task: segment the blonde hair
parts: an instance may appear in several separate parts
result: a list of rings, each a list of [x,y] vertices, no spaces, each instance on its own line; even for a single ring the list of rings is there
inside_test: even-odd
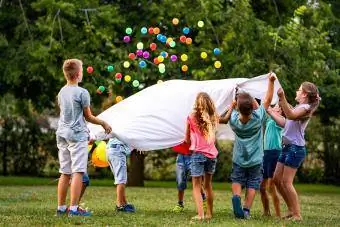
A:
[[[302,91],[307,94],[308,103],[310,106],[310,108],[308,112],[308,117],[311,117],[312,115],[316,110],[319,105],[321,98],[320,99],[318,88],[313,83],[309,82],[303,82],[301,85]]]
[[[82,70],[82,64],[83,64],[81,60],[77,59],[67,59],[66,61],[65,59],[63,66],[63,70],[64,76],[65,76],[67,80],[74,80],[77,78],[78,74],[78,72]]]
[[[193,116],[200,131],[203,135],[209,142],[213,141],[215,137],[215,133],[218,125],[218,115],[217,115],[215,106],[212,100],[208,94],[204,92],[201,92],[197,95],[193,111]]]

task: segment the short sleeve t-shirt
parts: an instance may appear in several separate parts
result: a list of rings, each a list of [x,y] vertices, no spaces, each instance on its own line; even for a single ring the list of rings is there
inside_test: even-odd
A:
[[[229,123],[231,127],[235,134],[235,138],[233,150],[233,162],[242,167],[246,168],[255,166],[262,163],[263,155],[263,126],[266,119],[266,111],[262,104],[260,107],[252,112],[250,120],[244,124],[239,120],[240,115],[239,112],[233,109]]]
[[[71,141],[86,141],[89,137],[89,133],[83,113],[83,108],[90,106],[90,96],[87,90],[78,86],[73,86],[67,85],[62,88],[58,94],[58,102],[60,109],[60,116],[58,124],[57,135]]]
[[[282,146],[281,142],[282,140],[282,134],[283,128],[282,128],[278,125],[276,123],[271,117],[268,117],[266,122],[266,126],[264,140],[264,149],[265,151],[270,150],[281,150]]]

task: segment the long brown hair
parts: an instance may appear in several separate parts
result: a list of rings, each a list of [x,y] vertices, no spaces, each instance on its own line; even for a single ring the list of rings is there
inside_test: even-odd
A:
[[[309,82],[303,82],[301,85],[303,92],[307,94],[308,104],[310,105],[310,109],[308,111],[308,117],[311,117],[312,115],[316,110],[320,103],[321,97],[320,99],[318,88],[313,83]]]
[[[201,92],[197,95],[193,111],[193,115],[200,131],[206,139],[210,142],[214,139],[216,130],[218,125],[218,117],[214,103],[208,94],[204,92]]]

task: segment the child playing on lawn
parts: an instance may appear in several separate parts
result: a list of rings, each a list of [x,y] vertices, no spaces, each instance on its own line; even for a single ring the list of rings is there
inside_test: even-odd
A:
[[[197,96],[192,113],[188,116],[186,130],[185,142],[190,145],[190,150],[193,152],[191,158],[191,172],[193,188],[193,194],[197,211],[197,215],[192,218],[192,220],[196,220],[211,219],[213,214],[213,202],[212,179],[216,166],[218,152],[215,146],[215,135],[218,124],[218,116],[213,102],[207,93],[201,92]],[[207,210],[204,215],[203,202],[201,193],[202,181],[202,176],[204,176],[204,186],[207,197]]]
[[[260,187],[262,176],[263,143],[262,141],[263,135],[263,125],[266,118],[266,110],[270,105],[273,95],[275,76],[269,73],[268,90],[262,104],[258,107],[257,101],[247,93],[238,93],[236,103],[234,101],[226,116],[220,119],[220,123],[226,123],[229,121],[231,127],[235,134],[235,140],[233,150],[233,164],[231,176],[232,182],[232,194],[233,192],[232,202],[234,214],[236,218],[250,218],[250,211],[256,192]],[[246,187],[246,196],[243,209],[241,203],[241,197],[242,187]],[[236,109],[231,109],[236,105]]]
[[[283,146],[274,174],[273,180],[288,207],[288,214],[283,218],[287,218],[298,221],[302,219],[297,193],[293,185],[293,181],[298,168],[300,167],[306,155],[304,133],[310,119],[319,105],[320,100],[318,89],[313,83],[307,82],[303,82],[296,92],[296,96],[295,100],[299,103],[293,109],[286,99],[283,89],[279,89],[277,93],[279,97],[279,103],[286,118],[283,118],[272,111],[268,112],[277,123],[279,126],[284,127],[282,141]]]
[[[101,125],[104,129],[106,133],[110,133],[112,129],[107,123],[92,115],[90,107],[90,96],[87,90],[78,86],[78,83],[82,81],[83,72],[82,71],[82,61],[75,59],[67,59],[63,65],[63,70],[67,83],[58,94],[58,103],[60,110],[60,117],[56,134],[57,146],[59,150],[58,155],[60,166],[59,172],[61,173],[58,184],[58,202],[57,215],[67,214],[70,216],[91,216],[90,212],[79,208],[78,204],[82,188],[82,182],[83,174],[87,172],[88,148],[88,143],[89,133],[86,125],[86,121]],[[71,177],[72,176],[70,191],[70,206],[68,211],[66,204],[66,197]]]

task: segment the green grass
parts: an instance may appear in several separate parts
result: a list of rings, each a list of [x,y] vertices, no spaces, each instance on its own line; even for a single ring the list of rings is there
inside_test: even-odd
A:
[[[185,213],[177,214],[169,212],[176,203],[177,192],[175,186],[175,182],[146,182],[146,187],[127,187],[127,199],[136,206],[137,210],[136,214],[123,214],[114,212],[115,190],[112,180],[91,180],[92,186],[87,189],[83,202],[94,212],[92,217],[85,218],[77,217],[70,218],[64,217],[54,217],[56,206],[56,181],[46,178],[0,177],[0,225],[32,226],[51,225],[55,226],[68,225],[115,226],[185,226],[190,224],[190,218],[195,215],[195,210],[190,189],[186,190],[185,201]],[[321,185],[297,185],[301,203],[302,213],[304,220],[298,223],[278,220],[274,218],[265,218],[261,216],[262,207],[259,194],[256,197],[252,210],[252,219],[247,221],[235,219],[232,214],[230,196],[231,198],[230,183],[214,183],[215,198],[214,203],[214,217],[209,225],[216,226],[340,226],[340,219],[338,205],[340,201],[340,187]],[[286,207],[282,206],[283,212]]]

